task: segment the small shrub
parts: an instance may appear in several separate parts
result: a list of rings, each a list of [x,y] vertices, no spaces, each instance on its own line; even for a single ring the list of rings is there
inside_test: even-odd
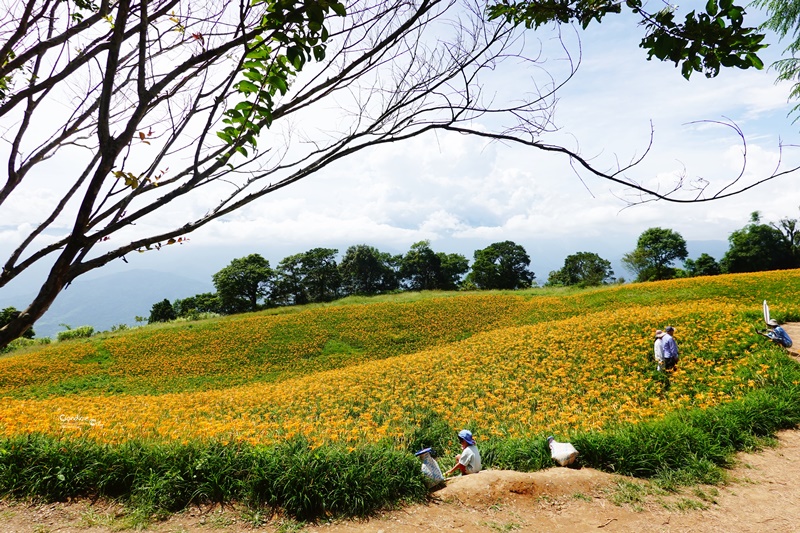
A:
[[[91,337],[94,333],[94,327],[86,325],[76,328],[58,332],[57,337],[57,341],[62,341],[74,339],[79,338],[87,338]]]
[[[45,337],[36,339],[32,339],[21,337],[10,342],[4,349],[0,350],[0,353],[9,353],[15,350],[31,346],[50,344],[52,340],[50,337]]]

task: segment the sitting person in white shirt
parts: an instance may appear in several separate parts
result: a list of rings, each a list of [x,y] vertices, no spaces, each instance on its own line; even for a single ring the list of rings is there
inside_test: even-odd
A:
[[[462,453],[456,456],[456,465],[445,474],[449,475],[458,470],[464,475],[478,473],[481,469],[481,459],[480,454],[472,434],[469,430],[463,429],[458,434],[459,441],[462,447]]]

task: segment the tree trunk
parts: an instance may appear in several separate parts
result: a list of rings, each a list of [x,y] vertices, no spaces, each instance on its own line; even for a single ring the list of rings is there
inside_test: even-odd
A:
[[[22,336],[48,309],[69,280],[69,275],[71,259],[74,255],[71,250],[75,245],[67,247],[54,265],[36,297],[26,309],[20,312],[19,316],[0,329],[0,350],[6,348],[10,342]]]

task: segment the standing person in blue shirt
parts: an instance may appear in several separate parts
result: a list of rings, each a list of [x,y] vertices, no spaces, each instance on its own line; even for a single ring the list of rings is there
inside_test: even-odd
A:
[[[472,433],[465,429],[458,432],[458,438],[462,448],[462,453],[456,456],[456,465],[444,475],[449,475],[458,470],[464,475],[476,473],[480,472],[481,468],[481,460],[480,453],[475,443]]]
[[[776,343],[786,348],[792,347],[792,340],[783,328],[779,324],[776,320],[770,319],[767,324],[771,331],[766,332],[766,336]]]
[[[662,344],[664,355],[664,368],[667,370],[671,370],[676,366],[679,357],[677,345],[674,338],[674,328],[671,326],[667,326],[664,331],[665,332],[662,338]]]

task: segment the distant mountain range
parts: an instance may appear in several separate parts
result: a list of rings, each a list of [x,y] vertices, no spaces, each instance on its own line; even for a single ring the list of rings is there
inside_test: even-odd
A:
[[[153,304],[166,298],[171,301],[205,292],[214,292],[212,281],[205,283],[175,274],[151,270],[132,270],[112,274],[92,279],[79,278],[63,291],[43,317],[35,323],[34,328],[37,338],[53,336],[66,328],[59,324],[66,324],[73,328],[85,325],[93,326],[96,331],[109,330],[113,325],[125,324],[131,326],[136,324],[135,316],[148,317]],[[22,310],[36,295],[32,294],[14,296],[11,303],[3,302],[3,306],[12,305]]]

